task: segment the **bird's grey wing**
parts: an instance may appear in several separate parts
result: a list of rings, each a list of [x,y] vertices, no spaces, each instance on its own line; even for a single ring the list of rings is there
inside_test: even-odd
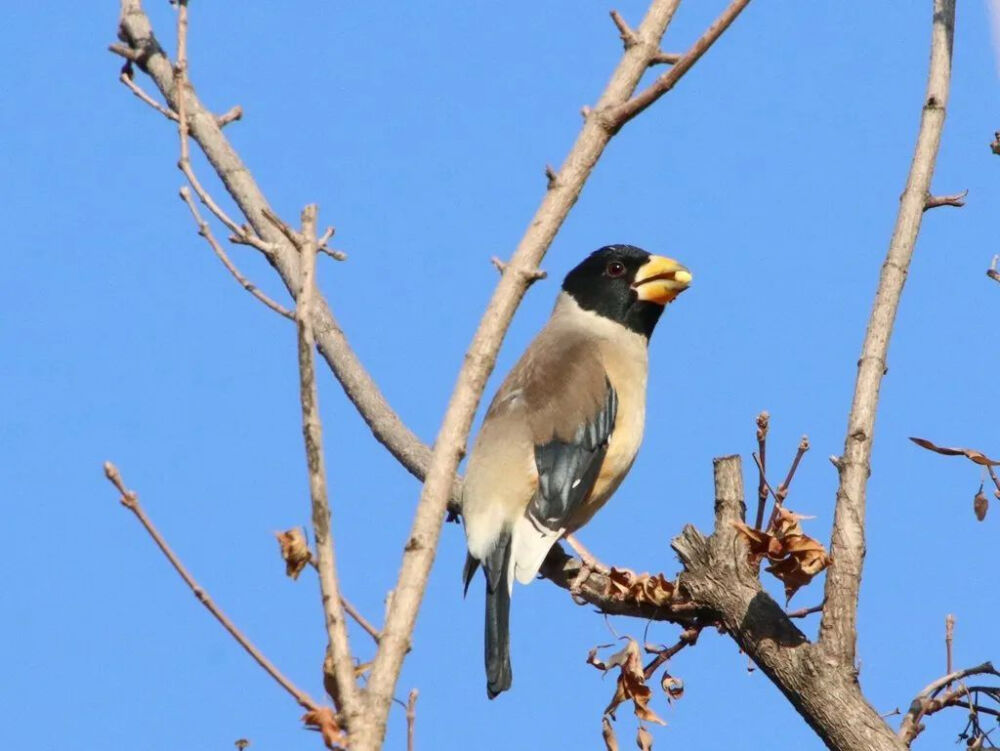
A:
[[[584,339],[556,346],[538,358],[524,391],[534,445],[534,454],[538,477],[537,490],[528,507],[528,513],[534,522],[552,530],[565,528],[569,520],[590,494],[601,468],[617,416],[618,398],[601,361],[596,343]]]

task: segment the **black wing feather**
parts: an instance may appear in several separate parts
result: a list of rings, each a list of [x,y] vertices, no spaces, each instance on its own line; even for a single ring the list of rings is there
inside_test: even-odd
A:
[[[592,419],[579,426],[570,443],[555,439],[535,447],[535,457],[539,478],[538,490],[529,507],[529,512],[539,522],[552,529],[560,528],[587,497],[596,481],[608,447],[608,442],[615,423],[618,404],[617,393],[606,378],[606,392],[602,407]]]

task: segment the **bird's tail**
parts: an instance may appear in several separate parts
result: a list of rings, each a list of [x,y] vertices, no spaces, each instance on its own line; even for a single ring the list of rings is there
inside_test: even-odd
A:
[[[490,700],[511,687],[512,677],[509,649],[509,619],[511,596],[511,538],[509,532],[505,532],[498,541],[496,547],[482,562],[487,581],[486,592],[485,635],[485,664],[487,679],[487,692]]]

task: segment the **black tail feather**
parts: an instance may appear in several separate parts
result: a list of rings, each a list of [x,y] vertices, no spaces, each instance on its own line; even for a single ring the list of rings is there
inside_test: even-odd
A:
[[[485,638],[485,663],[487,679],[487,692],[490,700],[511,687],[512,679],[509,648],[510,585],[508,571],[511,553],[510,535],[507,533],[501,537],[495,549],[483,563],[487,581],[486,594]]]
[[[470,584],[479,566],[479,561],[470,554],[468,552],[462,575],[464,588],[463,591],[463,597],[467,596],[467,592]]]

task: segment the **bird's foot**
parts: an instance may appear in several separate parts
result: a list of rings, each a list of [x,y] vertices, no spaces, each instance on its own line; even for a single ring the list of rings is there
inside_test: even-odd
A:
[[[581,568],[570,584],[570,593],[574,601],[581,605],[587,603],[580,594],[583,583],[588,579],[591,573],[595,572],[607,575],[611,570],[588,551],[589,550],[572,535],[566,535],[565,540],[581,560]]]

